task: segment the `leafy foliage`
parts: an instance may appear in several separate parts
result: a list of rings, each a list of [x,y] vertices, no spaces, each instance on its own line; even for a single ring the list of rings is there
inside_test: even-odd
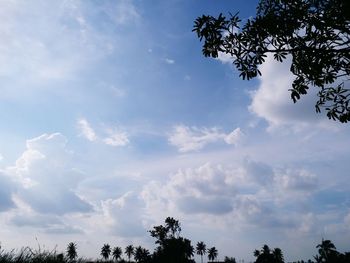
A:
[[[180,236],[181,231],[181,227],[179,221],[171,217],[167,217],[165,221],[165,226],[161,225],[153,227],[153,230],[149,231],[152,237],[156,238],[155,242],[158,246],[155,251],[153,256],[154,262],[172,262],[177,263],[188,262],[192,262],[191,258],[193,257],[194,253],[194,249],[189,239],[184,238]]]
[[[264,245],[260,251],[259,250],[255,250],[254,252],[254,256],[257,258],[255,262],[256,263],[284,263],[284,260],[282,251],[280,248],[276,248],[273,250],[272,250],[267,246],[269,245]]]
[[[329,240],[323,240],[322,238],[322,242],[315,247],[318,248],[318,253],[320,253],[313,258],[316,260],[316,263],[322,262],[323,263],[343,263],[350,262],[350,253],[348,252],[343,254],[338,252],[336,249],[335,245]]]
[[[146,263],[151,262],[151,259],[150,252],[146,249],[140,246],[139,246],[135,248],[134,258],[136,262],[141,263]]]
[[[193,29],[201,41],[204,40],[202,52],[207,57],[217,58],[220,52],[228,54],[232,57],[233,63],[240,72],[240,77],[248,80],[261,75],[259,66],[264,63],[268,53],[272,53],[275,60],[282,62],[290,57],[292,62],[290,70],[295,76],[291,89],[291,98],[295,102],[308,92],[309,87],[313,86],[319,89],[318,95],[319,99],[316,103],[316,112],[320,112],[322,107],[326,110],[328,118],[339,121],[344,123],[350,121],[350,90],[345,84],[349,82],[350,68],[350,2],[346,0],[261,0],[257,8],[256,18],[250,19],[241,27],[241,20],[237,13],[227,18],[221,14],[217,17],[205,15],[197,18]]]

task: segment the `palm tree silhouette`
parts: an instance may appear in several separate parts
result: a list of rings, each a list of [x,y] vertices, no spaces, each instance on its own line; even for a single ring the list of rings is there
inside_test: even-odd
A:
[[[115,260],[118,261],[121,257],[122,253],[122,249],[121,248],[117,246],[116,248],[115,246],[112,252],[112,255]]]
[[[102,248],[101,249],[101,253],[100,253],[102,257],[106,260],[108,259],[111,253],[111,248],[109,244],[104,244]]]
[[[207,250],[208,254],[208,259],[212,261],[213,261],[217,258],[218,254],[218,252],[216,248],[214,247],[211,248]]]
[[[254,253],[255,258],[256,256],[256,263],[284,263],[283,256],[281,249],[277,248],[275,248],[272,252],[268,245],[265,244],[259,252],[259,250],[255,250]]]
[[[125,249],[125,254],[127,255],[128,259],[129,263],[130,261],[131,256],[134,254],[134,249],[133,245],[128,245]]]
[[[188,259],[192,258],[194,255],[194,248],[191,244],[191,241],[189,239],[185,239],[184,242],[185,249],[184,247],[185,253],[185,257]]]
[[[70,261],[74,261],[76,259],[77,255],[77,247],[76,243],[72,242],[70,242],[67,247],[66,254],[67,252],[67,257],[68,257]]]
[[[136,262],[147,262],[150,256],[150,254],[148,250],[140,246],[139,246],[135,248],[134,258]]]
[[[201,256],[201,262],[203,263],[203,256],[206,252],[206,246],[204,242],[201,241],[197,243],[196,248],[196,253]]]
[[[166,229],[171,232],[171,237],[175,237],[176,234],[176,237],[179,237],[181,231],[181,227],[179,221],[171,217],[167,217],[165,221]]]

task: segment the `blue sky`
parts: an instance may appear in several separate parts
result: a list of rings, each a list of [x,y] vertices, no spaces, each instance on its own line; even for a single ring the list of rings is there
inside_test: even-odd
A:
[[[244,20],[254,15],[257,1],[199,1],[189,0],[154,1],[136,0],[102,1],[11,1],[3,0],[0,9],[0,90],[0,199],[1,245],[8,249],[28,245],[37,246],[36,238],[48,247],[63,250],[68,242],[76,241],[80,256],[97,257],[101,246],[107,242],[124,247],[129,244],[142,245],[152,249],[154,240],[149,237],[147,231],[170,215],[181,221],[184,235],[194,242],[203,241],[209,246],[217,246],[221,260],[225,255],[247,260],[253,260],[253,250],[266,243],[272,247],[280,247],[288,260],[309,259],[316,253],[315,245],[323,238],[331,239],[340,251],[349,250],[350,235],[343,235],[350,231],[349,127],[331,121],[314,111],[315,90],[294,106],[287,91],[294,77],[289,74],[289,61],[280,64],[269,58],[262,67],[262,77],[249,82],[240,80],[228,57],[223,54],[216,60],[202,57],[200,42],[191,31],[194,19],[203,14],[215,14],[239,11]]]

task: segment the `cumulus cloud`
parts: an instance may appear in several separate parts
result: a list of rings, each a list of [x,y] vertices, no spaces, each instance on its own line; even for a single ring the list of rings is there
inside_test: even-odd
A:
[[[268,56],[265,63],[260,68],[262,75],[260,78],[260,84],[257,90],[252,93],[252,101],[248,109],[257,116],[266,120],[269,124],[271,129],[283,126],[290,126],[296,129],[301,129],[310,125],[320,124],[325,119],[323,115],[316,113],[314,105],[317,99],[317,92],[316,88],[310,88],[307,95],[302,97],[295,105],[291,99],[289,90],[293,80],[295,78],[290,71],[290,66],[291,62],[289,57],[285,62],[281,63],[275,61],[272,56]]]
[[[303,191],[310,191],[316,189],[318,182],[316,175],[306,170],[296,170],[286,169],[280,176],[280,182],[283,187],[290,190]]]
[[[174,126],[174,131],[170,135],[168,139],[169,143],[174,146],[177,147],[179,152],[184,152],[197,151],[203,148],[208,144],[217,142],[222,141],[226,142],[227,144],[231,144],[235,145],[239,142],[243,134],[240,129],[241,128],[237,128],[229,134],[222,132],[216,127],[210,128],[204,128],[190,127],[182,125]]]
[[[150,209],[156,205],[162,207],[166,210],[170,209],[170,212],[174,207],[185,213],[222,214],[229,213],[232,209],[232,198],[236,195],[235,186],[233,185],[234,181],[230,177],[234,176],[233,171],[219,166],[212,165],[208,163],[195,169],[190,168],[183,170],[179,170],[176,174],[171,176],[169,182],[164,185],[153,182],[145,187],[142,194]]]
[[[0,213],[8,210],[15,207],[15,204],[13,200],[12,196],[14,192],[16,187],[15,184],[6,174],[0,173],[0,201],[1,199],[0,206]]]
[[[16,165],[7,169],[7,173],[15,177],[21,184],[22,189],[16,193],[18,197],[36,211],[45,214],[58,214],[60,215],[73,212],[87,212],[92,211],[91,205],[85,201],[74,192],[79,181],[83,175],[75,170],[71,165],[71,153],[66,147],[66,138],[62,135],[58,133],[53,134],[44,134],[31,140],[27,140],[26,149],[21,156],[16,162]]]
[[[245,159],[243,166],[247,176],[254,182],[258,183],[262,185],[271,185],[272,182],[274,178],[274,172],[271,166],[268,165],[264,163],[248,159]]]
[[[143,201],[137,193],[130,191],[120,197],[116,199],[109,199],[102,201],[102,206],[104,217],[107,223],[111,230],[115,235],[119,235],[125,237],[132,237],[143,236],[146,230],[143,223],[144,209],[145,205]]]
[[[301,222],[298,217],[299,213],[292,207],[305,206],[311,196],[319,188],[314,174],[304,169],[286,168],[276,168],[262,162],[246,158],[239,162],[229,165],[223,165],[207,163],[196,168],[180,169],[176,174],[171,174],[166,182],[152,181],[143,188],[141,195],[146,205],[146,209],[150,214],[167,216],[168,213],[194,217],[200,217],[211,218],[219,224],[230,224],[228,218],[235,218],[235,225],[242,227],[262,227],[279,230],[288,231],[293,229],[300,232],[313,231],[310,227],[310,218],[306,218]]]

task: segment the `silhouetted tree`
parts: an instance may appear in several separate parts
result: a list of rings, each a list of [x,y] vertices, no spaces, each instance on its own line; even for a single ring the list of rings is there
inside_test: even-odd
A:
[[[350,262],[350,252],[345,252],[344,254],[337,251],[335,246],[330,240],[326,240],[322,239],[322,242],[315,247],[318,248],[318,255],[314,256],[314,260],[315,259],[317,263],[346,263]]]
[[[216,248],[214,247],[211,248],[207,250],[208,255],[208,259],[212,261],[213,261],[217,258],[218,254],[218,252]]]
[[[113,255],[114,260],[118,261],[121,257],[122,253],[122,251],[121,247],[117,247],[119,246],[115,247],[114,246],[112,253],[112,257]]]
[[[140,246],[139,246],[135,248],[134,257],[135,261],[137,262],[144,263],[149,262],[151,258],[148,250]]]
[[[155,243],[158,244],[153,256],[154,262],[164,262],[175,263],[190,262],[192,257],[194,253],[194,249],[192,245],[191,246],[191,241],[187,239],[180,236],[181,228],[179,221],[173,218],[169,217],[165,221],[165,225],[154,226],[152,230],[149,231],[152,237],[156,239]]]
[[[76,243],[72,242],[70,242],[67,247],[66,254],[67,252],[67,256],[70,261],[74,261],[77,257],[77,247]]]
[[[272,252],[268,245],[265,244],[259,252],[259,250],[255,250],[254,252],[254,256],[257,258],[255,262],[256,263],[284,263],[284,260],[282,250],[279,248],[275,248]]]
[[[106,260],[108,260],[109,257],[111,253],[111,248],[109,244],[104,244],[102,248],[101,247],[101,251],[100,255]]]
[[[224,261],[226,263],[236,263],[236,262],[235,258],[231,257],[229,257],[225,256]]]
[[[203,263],[203,256],[206,252],[206,246],[204,242],[201,241],[197,243],[196,248],[196,253],[201,256],[201,262]]]
[[[322,242],[315,247],[319,249],[318,250],[320,257],[321,261],[326,262],[332,257],[334,257],[335,254],[337,254],[336,248],[334,244],[329,240],[323,240],[322,238]]]
[[[290,70],[295,76],[291,89],[291,97],[294,102],[298,101],[302,95],[306,95],[309,87],[317,87],[319,91],[315,111],[320,112],[322,107],[326,110],[328,118],[342,122],[350,121],[350,89],[344,84],[349,82],[350,65],[350,1],[344,0],[260,0],[255,18],[248,19],[241,28],[238,13],[227,18],[221,14],[217,18],[205,15],[196,19],[193,30],[202,41],[204,38],[203,51],[204,56],[217,58],[220,52],[230,55],[233,63],[240,72],[240,77],[248,80],[260,75],[259,66],[264,63],[268,53],[273,54],[275,60],[282,62],[288,57],[292,58]],[[335,83],[336,79],[340,83]]]
[[[171,217],[167,217],[165,221],[165,225],[168,232],[170,231],[171,236],[174,237],[179,237],[181,230],[181,226],[178,220],[175,220],[175,219]]]
[[[125,254],[127,255],[128,259],[129,263],[130,261],[131,256],[134,254],[134,249],[133,245],[128,245],[125,249]]]
[[[284,261],[284,259],[282,251],[280,248],[275,248],[272,252],[274,258],[274,262],[277,263],[283,263]]]

